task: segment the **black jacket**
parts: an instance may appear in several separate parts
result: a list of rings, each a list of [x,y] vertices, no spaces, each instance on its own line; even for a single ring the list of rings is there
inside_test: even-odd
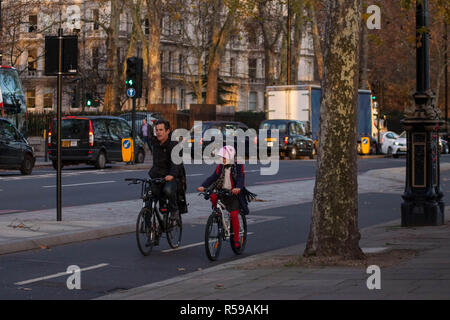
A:
[[[149,172],[149,176],[152,178],[161,178],[166,176],[171,175],[178,179],[182,178],[184,172],[184,168],[183,164],[177,165],[172,161],[171,156],[172,150],[178,143],[175,141],[171,141],[171,133],[168,139],[162,146],[155,136],[151,136],[151,139],[153,147],[153,165]]]
[[[238,194],[238,198],[241,212],[246,215],[249,214],[248,202],[253,200],[257,195],[252,193],[245,187],[245,176],[244,165],[240,164],[238,165],[233,165],[231,169],[230,176],[231,183],[233,188],[240,188],[241,192]],[[221,174],[224,167],[222,163],[216,167],[216,169],[212,175],[205,180],[202,184],[203,187],[207,188],[217,181]]]

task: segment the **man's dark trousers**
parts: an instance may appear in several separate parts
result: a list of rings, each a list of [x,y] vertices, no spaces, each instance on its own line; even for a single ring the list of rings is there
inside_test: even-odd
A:
[[[156,184],[152,185],[152,192],[155,196],[159,198],[161,195],[161,191],[162,191],[169,201],[169,208],[168,208],[170,212],[174,212],[178,210],[177,201],[177,193],[178,183],[177,179],[173,179],[173,180],[164,183],[164,185],[158,184],[157,186]]]

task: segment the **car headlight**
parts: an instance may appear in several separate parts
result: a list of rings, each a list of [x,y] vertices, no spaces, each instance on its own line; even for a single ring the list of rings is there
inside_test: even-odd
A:
[[[394,145],[399,146],[400,144],[398,142],[394,142]]]

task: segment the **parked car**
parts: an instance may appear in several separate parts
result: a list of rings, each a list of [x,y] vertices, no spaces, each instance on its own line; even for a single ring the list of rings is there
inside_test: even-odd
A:
[[[215,130],[215,135],[222,135],[223,145],[227,144],[227,139],[233,141],[233,145],[238,152],[238,143],[245,143],[245,156],[249,156],[250,143],[256,144],[256,140],[250,141],[249,136],[243,137],[238,137],[236,130],[240,129],[245,132],[248,130],[248,126],[243,123],[239,122],[229,121],[203,121],[201,129],[195,126],[190,130],[190,138],[184,143],[188,143],[187,147],[191,149],[191,156],[194,157],[195,148],[195,144],[200,145],[202,149],[198,148],[202,153],[208,145],[214,142],[214,137],[209,141],[204,139],[206,130],[212,130],[213,134]],[[196,131],[201,132],[201,135],[196,135]],[[214,156],[214,150],[210,156]],[[256,145],[255,148],[256,151]]]
[[[82,163],[95,165],[96,168],[103,169],[106,163],[117,161],[122,161],[122,139],[127,138],[131,138],[131,128],[125,119],[119,117],[109,116],[68,116],[62,118],[61,155],[61,165],[77,164]],[[57,168],[56,139],[56,128],[57,124],[55,118],[49,131],[48,145],[49,149],[49,155],[55,169]],[[144,144],[140,138],[136,137],[134,150],[135,154],[136,163],[143,163],[145,158]]]
[[[0,117],[0,169],[18,169],[23,175],[27,175],[31,174],[36,160],[35,154],[33,149],[25,138],[9,120]]]
[[[164,119],[164,118],[160,113],[154,112],[136,112],[135,115],[135,135],[138,136],[141,134],[140,129],[142,125],[143,119],[146,119],[148,124],[152,127],[152,131],[153,130],[154,124],[157,120]],[[125,113],[118,116],[126,120],[130,127],[132,127],[132,113]]]
[[[446,140],[440,137],[439,140],[439,150],[441,154],[448,154],[449,152],[449,148],[448,144]]]
[[[397,133],[390,131],[386,131],[388,132],[383,133],[380,140],[381,144],[381,153],[389,156],[398,157],[399,155],[406,154],[407,150],[406,132],[404,132],[400,135],[396,134]]]
[[[299,156],[309,156],[312,160],[316,152],[313,140],[309,137],[311,133],[307,132],[307,125],[302,121],[280,119],[276,120],[266,120],[261,123],[259,130],[268,130],[267,134],[266,143],[259,141],[259,151],[266,147],[268,155],[271,153],[271,149],[275,143],[279,143],[279,148],[280,156],[283,157],[287,156],[291,159],[295,159]],[[279,141],[277,141],[275,137],[272,137],[271,131],[278,128],[279,132]]]

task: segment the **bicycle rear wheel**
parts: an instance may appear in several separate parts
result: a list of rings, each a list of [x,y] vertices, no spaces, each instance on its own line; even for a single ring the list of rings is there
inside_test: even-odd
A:
[[[170,213],[170,217],[168,217],[168,223],[165,224],[169,227],[166,228],[168,228],[166,233],[167,235],[167,239],[169,246],[173,249],[174,249],[178,248],[181,242],[182,234],[182,219],[180,213],[174,220],[172,217],[172,213]]]
[[[209,260],[213,261],[217,260],[218,256],[219,256],[222,244],[222,225],[219,217],[214,213],[209,216],[207,222],[205,232],[205,248],[207,256]]]
[[[156,240],[157,234],[157,227],[156,222],[152,213],[151,209],[147,208],[143,208],[140,212],[137,219],[136,228],[136,237],[139,250],[144,256],[148,256],[151,252]]]
[[[247,240],[247,224],[246,217],[241,211],[238,215],[239,221],[239,239],[240,247],[236,247],[234,240],[234,231],[232,225],[232,223],[230,223],[231,230],[230,241],[231,247],[233,252],[238,255],[242,253],[245,249],[246,244]]]

